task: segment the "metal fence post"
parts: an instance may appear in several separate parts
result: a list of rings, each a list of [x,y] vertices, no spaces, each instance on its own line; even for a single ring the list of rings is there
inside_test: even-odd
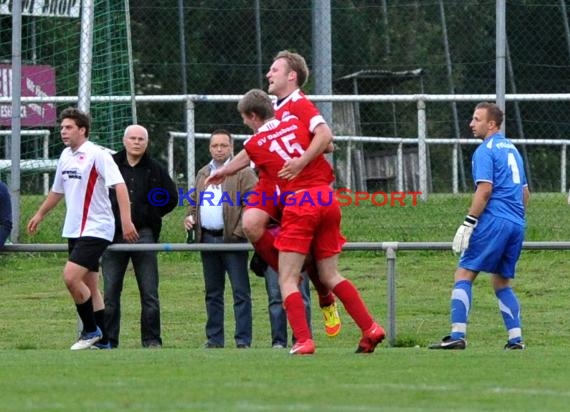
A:
[[[187,139],[186,143],[187,155],[187,169],[186,174],[187,188],[189,189],[195,186],[195,132],[194,103],[191,98],[188,97],[186,101],[186,133]]]
[[[420,197],[423,201],[427,201],[428,191],[427,166],[427,158],[426,137],[427,133],[426,118],[426,106],[425,101],[421,99],[417,101],[418,119],[418,150],[419,172],[419,184],[421,193]]]
[[[387,333],[388,345],[391,347],[395,346],[396,340],[396,283],[395,279],[396,275],[395,271],[396,263],[396,256],[397,242],[387,242],[388,244],[386,249],[387,269],[387,307],[388,327]]]
[[[167,149],[168,169],[168,173],[169,175],[173,180],[176,179],[174,169],[174,137],[173,132],[169,132],[168,145]]]
[[[566,161],[567,153],[567,146],[562,144],[561,149],[561,159],[560,164],[561,186],[561,193],[566,193],[567,188],[566,185],[566,169],[567,159]]]

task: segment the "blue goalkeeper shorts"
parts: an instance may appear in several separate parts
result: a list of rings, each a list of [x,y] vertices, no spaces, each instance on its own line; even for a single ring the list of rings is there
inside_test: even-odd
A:
[[[462,268],[477,272],[481,271],[500,275],[504,278],[514,278],[516,265],[521,253],[525,230],[524,226],[502,218],[498,218],[488,214],[483,214],[474,230],[469,242],[468,247],[460,259],[458,266]]]

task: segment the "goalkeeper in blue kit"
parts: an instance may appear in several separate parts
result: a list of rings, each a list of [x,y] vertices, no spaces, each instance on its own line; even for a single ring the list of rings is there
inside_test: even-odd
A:
[[[476,188],[468,214],[453,239],[453,250],[461,255],[455,274],[455,279],[451,299],[451,333],[440,342],[430,345],[429,349],[466,349],[466,328],[472,300],[472,285],[479,272],[491,273],[493,286],[500,310],[508,335],[508,341],[504,348],[508,350],[525,348],[522,337],[519,302],[509,282],[515,277],[515,267],[521,253],[525,230],[525,210],[530,195],[522,159],[514,144],[500,132],[503,116],[501,109],[495,104],[484,102],[476,106],[470,125],[474,136],[483,140],[472,156],[472,172]]]

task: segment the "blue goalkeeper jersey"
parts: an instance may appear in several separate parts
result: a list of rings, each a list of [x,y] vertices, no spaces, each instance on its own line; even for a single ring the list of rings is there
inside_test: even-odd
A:
[[[472,172],[475,183],[488,182],[493,185],[492,193],[484,212],[496,217],[503,218],[522,225],[525,225],[525,211],[523,197],[523,187],[528,186],[522,158],[513,143],[501,133],[497,133],[487,138],[477,147],[472,159]]]

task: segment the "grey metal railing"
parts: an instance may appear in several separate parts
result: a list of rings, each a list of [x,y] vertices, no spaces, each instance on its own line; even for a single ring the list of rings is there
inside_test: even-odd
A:
[[[451,242],[349,242],[344,245],[343,251],[385,251],[387,266],[386,280],[387,284],[387,338],[389,346],[395,346],[396,342],[396,263],[397,251],[411,251],[428,250],[451,251]],[[210,244],[196,243],[192,244],[182,243],[161,243],[157,244],[114,244],[108,247],[108,250],[121,251],[156,251],[163,252],[200,251],[250,251],[254,249],[249,243],[228,244]],[[11,244],[5,245],[4,252],[68,252],[68,244]],[[526,242],[522,245],[524,250],[570,250],[570,241],[542,241],[540,242]]]

